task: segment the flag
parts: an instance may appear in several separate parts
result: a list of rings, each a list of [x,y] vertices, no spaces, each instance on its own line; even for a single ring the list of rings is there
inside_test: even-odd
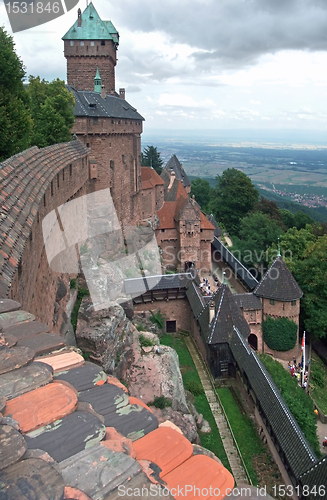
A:
[[[305,360],[305,331],[304,331],[302,340],[301,351],[301,367],[304,368],[306,367],[304,366]]]
[[[302,387],[304,386],[304,382],[305,364],[305,332],[304,330],[303,336],[301,348],[301,358],[302,376]]]

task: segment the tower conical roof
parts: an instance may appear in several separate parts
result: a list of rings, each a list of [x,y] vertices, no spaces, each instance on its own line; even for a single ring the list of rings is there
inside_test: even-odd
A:
[[[119,34],[111,22],[112,21],[102,21],[92,2],[86,7],[86,8],[81,15],[80,27],[79,25],[78,18],[73,25],[62,38],[64,40],[111,40],[118,45],[119,41]]]
[[[256,296],[283,301],[290,301],[299,299],[302,297],[303,293],[299,286],[280,255],[277,257],[253,292]]]

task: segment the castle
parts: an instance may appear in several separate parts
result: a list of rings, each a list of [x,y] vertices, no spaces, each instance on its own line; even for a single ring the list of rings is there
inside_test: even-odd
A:
[[[68,290],[71,275],[49,267],[43,238],[42,223],[49,214],[56,213],[58,218],[57,234],[65,233],[65,219],[58,216],[64,203],[109,188],[119,221],[123,227],[140,224],[154,229],[162,255],[164,268],[181,271],[170,280],[168,275],[161,277],[161,282],[141,293],[137,292],[138,283],[147,282],[145,277],[127,281],[134,291],[133,303],[136,310],[159,308],[167,316],[166,331],[185,329],[190,331],[214,376],[238,375],[255,402],[257,412],[277,448],[294,484],[315,484],[326,472],[326,460],[318,462],[268,376],[263,372],[256,357],[245,340],[255,349],[262,350],[261,321],[267,315],[278,317],[286,316],[298,321],[299,303],[302,293],[281,259],[277,257],[266,276],[259,284],[245,269],[242,277],[239,266],[219,239],[219,229],[213,219],[204,215],[195,200],[190,197],[190,184],[186,174],[176,157],[172,158],[160,176],[150,167],[141,167],[141,139],[143,117],[125,99],[125,90],[115,91],[115,68],[119,35],[110,21],[102,21],[91,2],[82,14],[79,10],[77,20],[63,38],[67,65],[68,87],[76,99],[74,134],[78,140],[41,149],[34,147],[3,162],[0,172],[2,189],[1,193],[0,296],[16,299],[39,320],[50,326],[52,331],[63,336],[67,333],[70,323],[67,313],[71,306]],[[200,294],[197,280],[184,271],[191,269],[209,273],[215,250],[223,261],[229,263],[250,292],[232,295],[227,285],[222,284],[212,300]],[[69,250],[67,242],[62,238],[62,255]],[[274,278],[273,271],[278,271],[278,279]],[[78,268],[71,274],[77,276]]]

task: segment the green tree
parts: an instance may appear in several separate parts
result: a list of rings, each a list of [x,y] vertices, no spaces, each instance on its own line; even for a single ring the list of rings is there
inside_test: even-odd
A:
[[[259,193],[255,188],[249,177],[239,170],[233,168],[229,168],[223,172],[221,176],[216,176],[216,185],[213,190],[213,195],[210,203],[209,208],[215,217],[217,221],[221,221],[229,232],[234,235],[238,235],[241,225],[241,218],[248,214],[252,210],[259,199]]]
[[[316,240],[312,226],[307,225],[305,229],[298,230],[296,227],[289,228],[287,232],[281,235],[280,240],[280,251],[291,272],[294,273],[298,264],[298,261],[303,259],[308,246]],[[268,248],[268,253],[270,257],[270,263],[275,258],[277,249],[277,243],[275,242]]]
[[[5,159],[29,147],[32,122],[28,105],[28,98],[26,94],[23,82],[25,75],[23,63],[17,55],[15,51],[15,45],[11,36],[7,34],[3,27],[0,27],[0,132],[0,160]]]
[[[208,181],[200,178],[197,178],[191,181],[191,191],[190,195],[195,197],[195,199],[199,204],[204,212],[207,212],[209,204],[212,194],[212,189]]]
[[[163,163],[163,161],[160,156],[160,152],[157,151],[157,147],[151,146],[147,146],[143,151],[141,155],[141,162],[142,166],[149,166],[153,168],[160,175],[163,169],[162,167]]]
[[[273,242],[277,242],[278,238],[282,232],[281,228],[276,221],[271,219],[268,215],[261,212],[254,212],[241,219],[239,234],[239,238],[233,238],[233,246],[232,250],[236,257],[247,266],[253,266],[257,267],[262,264],[266,267],[268,262],[267,253],[267,249]]]
[[[71,137],[71,129],[75,120],[74,115],[74,107],[75,101],[73,95],[67,90],[64,82],[58,79],[54,80],[50,83],[39,77],[30,76],[27,92],[30,99],[30,105],[33,121],[32,144],[39,147],[43,147],[57,143],[69,141]]]
[[[260,200],[254,207],[254,211],[257,211],[262,213],[268,215],[270,219],[274,220],[283,230],[286,230],[286,226],[283,222],[281,211],[275,202],[266,198],[262,196],[261,196]]]
[[[326,257],[327,253],[327,235],[323,235],[313,242],[309,243],[305,251],[303,259],[297,261],[294,267],[293,272],[295,278],[298,282],[304,294],[301,304],[301,319],[308,334],[314,338],[322,338],[326,336],[327,332],[327,261]]]

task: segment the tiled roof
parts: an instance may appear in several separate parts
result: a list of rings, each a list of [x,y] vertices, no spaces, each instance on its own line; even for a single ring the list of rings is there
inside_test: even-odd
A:
[[[220,228],[213,215],[211,213],[207,218],[215,228],[214,237],[215,235],[218,239],[222,234],[222,232]]]
[[[203,212],[200,211],[200,224],[201,229],[207,229],[214,230],[215,228],[211,222],[207,219]]]
[[[306,485],[309,489],[310,494],[306,495],[307,500],[312,500],[317,499],[317,493],[322,500],[327,500],[327,489],[326,485],[327,475],[327,458],[326,456],[314,465],[307,471],[300,476],[300,479],[302,486]],[[320,488],[320,494],[319,491],[319,486],[324,486],[325,489]]]
[[[78,18],[73,25],[62,38],[64,40],[113,40],[114,43],[119,44],[119,35],[111,21],[102,21],[92,2],[91,2],[81,14],[81,27],[78,26]]]
[[[1,362],[0,387],[0,410],[2,415],[0,429],[0,497],[9,500],[25,500],[29,498],[47,498],[55,500],[66,498],[80,498],[117,500],[117,487],[124,485],[134,491],[134,487],[151,489],[153,482],[149,479],[152,474],[161,470],[161,483],[169,488],[174,487],[174,478],[178,477],[183,487],[191,481],[195,488],[212,486],[231,488],[235,485],[232,475],[217,461],[206,456],[193,455],[193,449],[187,438],[172,428],[163,426],[158,430],[158,419],[146,405],[135,398],[130,399],[126,388],[114,377],[106,375],[99,367],[85,361],[72,347],[42,357],[37,361],[32,361],[36,353],[27,348],[28,357],[22,358],[20,348],[3,345],[0,354],[6,363]],[[1,305],[0,321],[6,313],[6,323],[13,307],[12,301],[2,300]],[[151,461],[148,472],[144,473],[140,462],[141,458]],[[61,367],[61,372],[54,376],[53,364]],[[20,316],[14,315],[12,321],[27,317],[22,310]],[[40,343],[45,334],[39,332]],[[207,482],[203,483],[202,478],[207,476]],[[164,495],[171,500],[172,495]]]
[[[164,185],[164,182],[157,172],[152,168],[150,167],[141,167],[142,189],[150,189],[156,186],[160,185]]]
[[[183,182],[183,187],[187,187],[191,185],[190,181],[181,164],[176,156],[177,155],[173,155],[167,163],[164,170],[166,170],[169,172],[174,171],[177,179]]]
[[[207,343],[212,345],[213,344],[229,342],[231,337],[234,333],[234,326],[238,328],[244,337],[247,337],[250,333],[250,329],[242,313],[234,300],[228,285],[222,284],[214,296],[215,306],[215,316],[210,326],[210,332],[207,339]]]
[[[168,186],[165,185],[165,191],[166,189],[165,197],[165,201],[174,201],[178,200],[181,196],[188,199],[188,195],[181,181],[176,178],[175,179],[172,185],[168,191]],[[163,183],[165,184],[164,180]]]
[[[77,90],[67,84],[67,90],[73,93],[75,100],[75,106],[74,113],[75,117],[93,117],[116,118],[123,120],[136,120],[143,121],[144,119],[133,106],[132,106],[124,99],[115,95],[107,95],[104,99],[99,92]],[[121,125],[123,132],[123,122]]]
[[[262,309],[262,305],[260,299],[252,293],[246,293],[242,294],[234,294],[233,297],[235,301],[239,307],[244,309],[245,310],[258,310]]]
[[[271,431],[278,442],[293,475],[298,479],[307,470],[317,463],[317,459],[311,448],[276,386],[272,380],[269,374],[257,356],[250,348],[243,336],[237,329],[234,329],[234,334],[231,339],[229,344],[233,355],[239,367],[240,371],[245,373],[251,390],[254,394],[261,413],[269,423]]]
[[[303,293],[293,276],[280,256],[278,256],[272,264],[256,288],[253,293],[258,296],[270,299],[274,299],[282,301],[290,301],[299,299],[302,297]]]
[[[196,284],[192,282],[190,286],[188,288],[186,292],[187,297],[194,316],[196,318],[200,315],[203,310],[205,306],[204,302],[203,297],[199,291],[198,285],[197,287]]]
[[[18,154],[4,161],[0,166],[0,203],[1,211],[0,215],[1,221],[0,244],[0,297],[7,295],[19,262],[22,255],[41,202],[45,192],[51,181],[61,169],[76,160],[84,157],[89,154],[89,150],[79,141],[75,140],[68,143],[59,144],[40,149],[35,147]]]
[[[125,293],[135,296],[140,295],[149,290],[163,290],[177,288],[188,288],[193,281],[193,277],[191,273],[182,273],[178,274],[173,274],[153,276],[139,278],[125,279],[124,284]]]
[[[160,224],[158,229],[171,229],[175,228],[175,222],[174,218],[176,209],[176,202],[164,202],[163,206],[157,213],[158,219],[159,217]]]

